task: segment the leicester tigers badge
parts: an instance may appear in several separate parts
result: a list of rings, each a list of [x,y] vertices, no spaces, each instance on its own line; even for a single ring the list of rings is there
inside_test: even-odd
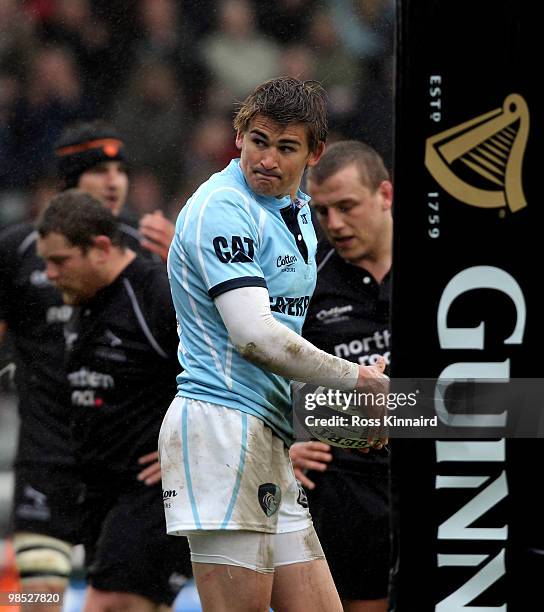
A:
[[[264,513],[269,517],[273,515],[279,508],[281,501],[281,491],[280,487],[272,483],[266,483],[259,486],[258,493],[258,497],[259,503]]]

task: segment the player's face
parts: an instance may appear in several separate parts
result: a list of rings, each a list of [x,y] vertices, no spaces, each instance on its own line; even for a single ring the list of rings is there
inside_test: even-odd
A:
[[[65,303],[71,305],[78,305],[93,297],[97,290],[97,274],[96,265],[97,249],[91,248],[84,253],[81,248],[74,246],[61,234],[53,232],[44,237],[38,237],[37,249],[39,256],[45,261],[47,277],[61,292]]]
[[[260,195],[275,197],[290,195],[294,198],[298,190],[305,167],[316,165],[325,147],[321,145],[316,153],[309,152],[306,127],[302,124],[290,124],[286,126],[281,126],[261,115],[257,115],[251,122],[246,132],[238,132],[236,139],[236,145],[241,151],[241,168],[249,185],[254,192]]]
[[[319,184],[309,180],[307,188],[312,200],[312,205],[316,212],[321,226],[330,242],[344,259],[356,265],[363,265],[364,259],[375,260],[388,248],[391,236],[388,230],[391,222],[392,188],[390,181],[383,181],[375,193],[362,182],[357,165],[350,165],[343,168]]]
[[[99,164],[91,168],[80,175],[78,182],[77,187],[104,203],[105,206],[111,210],[114,215],[118,215],[126,200],[128,191],[128,178],[125,166],[122,162],[116,161],[107,161]]]

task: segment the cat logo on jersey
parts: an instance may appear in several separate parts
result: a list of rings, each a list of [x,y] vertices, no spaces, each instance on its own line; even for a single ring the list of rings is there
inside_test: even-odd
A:
[[[459,201],[480,208],[500,208],[508,206],[511,212],[516,212],[524,208],[527,204],[522,185],[522,163],[529,132],[529,111],[524,98],[518,94],[510,94],[504,101],[502,106],[428,138],[426,144],[425,165],[435,180],[451,195]]]
[[[254,241],[249,237],[233,235],[229,240],[223,236],[216,236],[213,240],[213,244],[216,255],[222,263],[245,263],[252,262],[254,257]]]

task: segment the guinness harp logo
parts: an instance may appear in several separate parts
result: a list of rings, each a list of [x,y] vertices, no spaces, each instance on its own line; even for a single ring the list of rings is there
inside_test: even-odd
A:
[[[426,142],[425,165],[433,177],[445,191],[461,202],[481,208],[499,208],[507,206],[513,213],[523,209],[527,204],[523,191],[522,180],[522,163],[529,132],[529,113],[527,105],[523,97],[517,94],[510,94],[504,101],[503,106],[431,137]]]

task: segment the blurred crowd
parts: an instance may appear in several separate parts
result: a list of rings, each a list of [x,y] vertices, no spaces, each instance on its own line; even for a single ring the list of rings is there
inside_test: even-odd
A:
[[[213,172],[222,168],[236,153],[231,123],[235,101],[241,101],[258,82],[281,75],[320,80],[329,92],[330,142],[344,138],[364,139],[381,153],[390,168],[392,160],[392,78],[395,0],[277,0],[273,3],[254,0],[0,0],[0,226],[31,217],[57,189],[53,146],[63,127],[77,119],[104,118],[115,125],[127,143],[131,184],[128,207],[137,215],[160,208],[173,219],[187,196]]]

